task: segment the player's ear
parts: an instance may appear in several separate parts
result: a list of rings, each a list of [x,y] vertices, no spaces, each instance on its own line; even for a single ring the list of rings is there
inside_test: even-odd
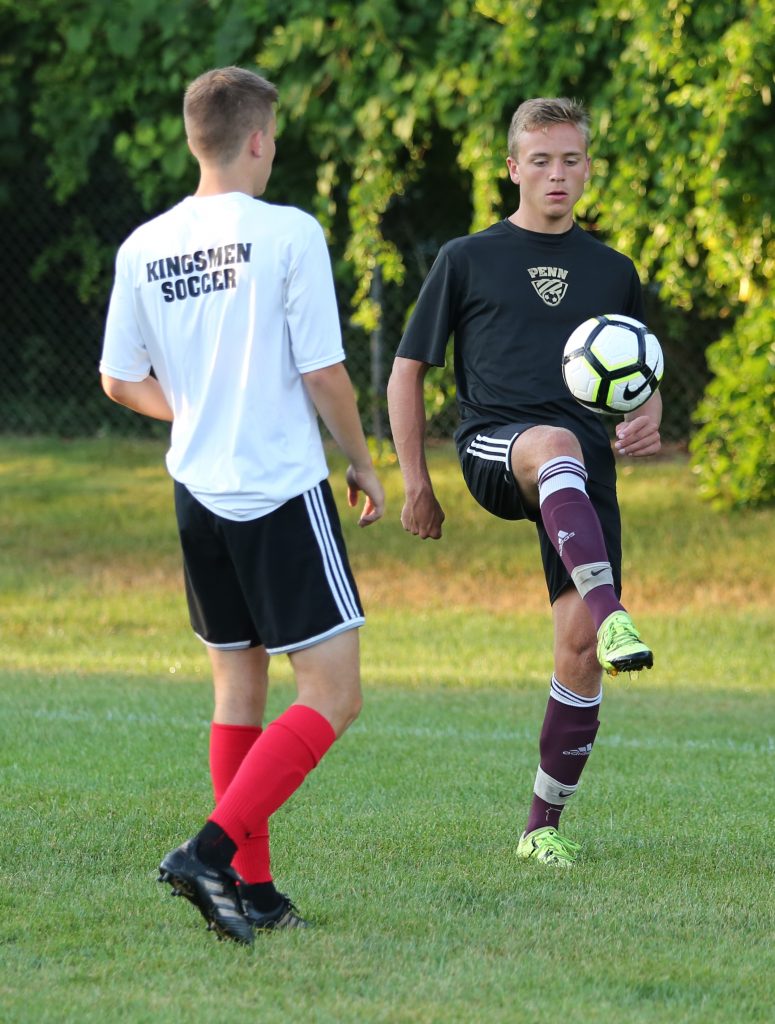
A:
[[[584,180],[585,182],[589,180],[591,176],[591,162],[589,156],[585,157],[585,169]]]
[[[517,162],[510,156],[508,156],[506,161],[511,181],[515,184],[519,185],[519,170]]]
[[[249,147],[251,155],[257,158],[261,156],[263,145],[263,131],[259,129],[251,134],[249,138]]]

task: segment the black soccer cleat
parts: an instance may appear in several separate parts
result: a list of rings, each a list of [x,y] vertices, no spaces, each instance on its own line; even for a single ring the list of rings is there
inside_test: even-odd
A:
[[[160,865],[158,881],[171,884],[173,896],[183,896],[195,905],[219,939],[228,939],[246,945],[253,944],[253,931],[245,916],[236,884],[238,877],[232,869],[221,870],[208,866],[199,858],[195,840],[191,839],[165,856]]]
[[[242,906],[245,917],[254,931],[262,931],[309,927],[309,923],[300,916],[297,909],[288,896],[279,893],[280,902],[276,908],[267,912],[259,911],[247,897],[242,897]]]

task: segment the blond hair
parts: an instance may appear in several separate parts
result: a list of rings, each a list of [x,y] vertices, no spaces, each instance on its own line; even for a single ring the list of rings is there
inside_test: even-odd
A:
[[[191,82],[185,93],[183,107],[184,124],[192,151],[197,158],[223,165],[228,164],[237,157],[247,137],[255,131],[267,129],[273,116],[273,106],[279,94],[273,84],[252,71],[232,66],[208,71]]]
[[[581,101],[562,97],[560,98],[538,98],[525,101],[516,110],[511,120],[508,135],[508,151],[513,160],[517,158],[519,137],[521,133],[543,129],[556,124],[571,124],[582,134],[586,147],[589,143],[589,116]]]

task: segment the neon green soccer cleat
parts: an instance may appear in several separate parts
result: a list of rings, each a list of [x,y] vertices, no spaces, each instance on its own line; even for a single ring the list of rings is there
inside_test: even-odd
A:
[[[519,841],[517,849],[517,857],[521,859],[533,859],[545,865],[567,868],[573,866],[581,848],[579,844],[563,836],[554,827],[546,826],[535,830],[529,833],[523,833]]]
[[[607,617],[598,630],[597,655],[598,660],[607,673],[614,676],[623,671],[638,671],[645,668],[650,669],[653,664],[653,653],[641,642],[639,634],[627,612],[617,611]]]

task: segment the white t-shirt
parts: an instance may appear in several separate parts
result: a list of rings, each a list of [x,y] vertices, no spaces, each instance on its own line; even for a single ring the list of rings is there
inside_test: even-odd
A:
[[[207,197],[189,197],[164,214],[139,227],[119,249],[100,365],[101,373],[126,381],[144,381],[152,368],[175,415],[166,463],[171,476],[186,486],[197,499],[216,514],[235,520],[258,518],[317,484],[328,474],[316,413],[300,375],[344,360],[344,354],[329,255],[321,227],[313,217],[297,209],[269,204],[239,192]]]

